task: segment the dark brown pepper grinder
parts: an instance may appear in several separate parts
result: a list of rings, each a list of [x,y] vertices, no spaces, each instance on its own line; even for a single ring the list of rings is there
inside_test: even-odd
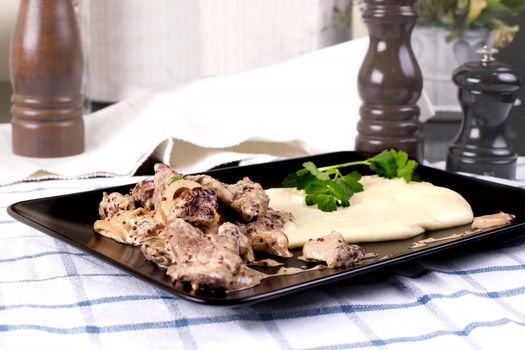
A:
[[[81,89],[83,70],[83,61],[79,27],[71,0],[21,0],[10,52],[10,75],[14,93],[12,99],[12,147],[15,154],[32,157],[60,157],[78,154],[84,152],[84,127]]]
[[[411,33],[417,19],[417,14],[414,8],[416,0],[366,0],[363,17],[368,29],[370,41],[368,50],[359,72],[358,81],[358,90],[363,103],[360,109],[360,120],[357,126],[356,150],[371,153],[376,153],[388,148],[394,148],[406,151],[413,158],[421,160],[423,151],[420,137],[419,108],[416,103],[421,94],[422,86],[422,75],[411,46]]]

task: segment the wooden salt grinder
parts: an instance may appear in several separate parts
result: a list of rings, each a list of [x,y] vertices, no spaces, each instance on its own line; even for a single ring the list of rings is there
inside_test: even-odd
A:
[[[17,20],[10,51],[10,75],[14,93],[12,99],[12,147],[15,154],[32,157],[60,157],[78,154],[84,152],[84,127],[81,89],[83,70],[83,61],[79,28],[71,0],[21,0]]]
[[[358,81],[358,90],[363,103],[360,109],[360,119],[357,126],[356,150],[374,154],[388,148],[393,148],[406,151],[411,157],[421,161],[423,152],[420,137],[419,108],[416,104],[422,89],[422,77],[420,69],[412,50],[410,36],[417,19],[417,14],[414,8],[416,0],[365,0],[365,8],[363,17],[368,29],[370,41],[368,50],[359,72]]]

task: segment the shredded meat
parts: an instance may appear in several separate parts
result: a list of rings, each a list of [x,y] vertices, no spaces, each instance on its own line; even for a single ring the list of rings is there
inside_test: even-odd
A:
[[[327,266],[331,268],[345,266],[352,266],[365,257],[363,249],[356,245],[347,243],[341,234],[333,230],[330,234],[320,238],[308,240],[303,247],[303,254],[302,259],[308,261],[323,261],[327,263]]]
[[[108,195],[106,192],[103,192],[103,197],[98,207],[99,214],[102,219],[109,219],[121,211],[130,210],[135,209],[135,206],[133,197],[116,192],[114,192]]]

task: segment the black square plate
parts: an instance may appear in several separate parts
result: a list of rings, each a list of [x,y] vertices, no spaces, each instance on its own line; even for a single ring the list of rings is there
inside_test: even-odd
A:
[[[266,279],[258,286],[243,290],[224,293],[194,293],[182,287],[174,285],[161,269],[144,258],[139,248],[117,243],[94,232],[92,225],[98,218],[98,206],[103,191],[127,193],[133,184],[72,194],[25,201],[12,204],[8,209],[9,215],[30,226],[104,260],[138,277],[175,295],[196,302],[219,305],[235,305],[263,301],[332,282],[359,277],[373,276],[396,264],[454,248],[459,252],[470,244],[490,238],[499,240],[520,237],[524,233],[525,211],[525,190],[446,172],[420,165],[417,171],[422,180],[457,191],[470,203],[476,216],[495,213],[502,211],[516,215],[516,219],[511,225],[476,234],[440,240],[416,249],[412,247],[415,241],[431,237],[441,238],[464,232],[469,225],[445,230],[427,232],[411,239],[361,244],[365,251],[377,253],[378,257],[353,267],[309,271],[293,275],[280,276]],[[303,161],[312,160],[318,167],[363,159],[365,155],[355,152],[337,152],[310,157],[300,158],[242,167],[234,167],[215,170],[207,173],[226,183],[234,183],[246,175],[266,188],[279,186],[286,175],[301,168]],[[295,249],[293,258],[281,260],[289,267],[298,267],[304,265],[297,257],[302,252]],[[364,174],[368,169],[360,169]]]

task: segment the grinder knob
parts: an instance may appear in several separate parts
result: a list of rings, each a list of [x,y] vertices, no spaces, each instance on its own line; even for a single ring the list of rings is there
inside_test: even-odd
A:
[[[465,172],[514,179],[516,174],[516,166],[517,154],[512,150],[505,137],[505,128],[509,113],[517,97],[518,90],[521,85],[521,78],[507,65],[495,60],[494,55],[499,50],[485,46],[477,50],[481,57],[479,61],[469,62],[457,68],[453,73],[453,81],[459,87],[458,96],[463,112],[462,124],[458,134],[449,146],[446,164],[446,169],[450,171]]]

